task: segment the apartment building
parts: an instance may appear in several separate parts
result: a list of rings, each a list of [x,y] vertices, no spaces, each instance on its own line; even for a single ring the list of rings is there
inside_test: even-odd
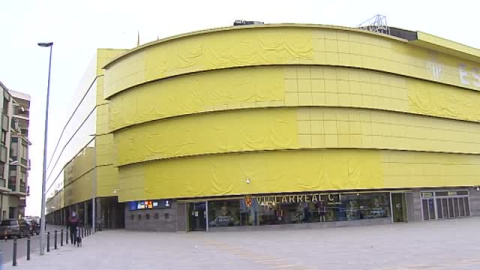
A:
[[[25,215],[26,199],[29,193],[28,178],[28,172],[30,168],[30,163],[28,149],[31,144],[28,138],[30,96],[26,94],[10,90],[0,82],[0,86],[3,97],[3,101],[1,104],[1,110],[2,114],[1,119],[0,152],[0,207],[1,219],[14,218]]]

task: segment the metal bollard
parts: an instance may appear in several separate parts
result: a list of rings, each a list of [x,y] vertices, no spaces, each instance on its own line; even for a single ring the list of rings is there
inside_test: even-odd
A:
[[[68,246],[69,241],[68,243],[69,236],[70,238],[69,231],[67,228],[66,232],[65,237],[66,235],[66,243]]]
[[[17,266],[17,237],[14,237],[13,248],[13,259],[12,264],[13,266]]]
[[[27,239],[27,261],[30,260],[30,249],[31,241],[30,234]]]
[[[47,252],[50,252],[50,232],[47,232]]]
[[[63,229],[61,229],[60,244],[62,247],[63,245],[63,232],[64,234]]]
[[[54,233],[54,248],[56,251],[57,247],[57,230],[55,230]]]

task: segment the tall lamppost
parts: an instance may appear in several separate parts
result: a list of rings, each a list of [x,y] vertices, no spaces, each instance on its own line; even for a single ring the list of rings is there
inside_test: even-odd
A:
[[[45,211],[46,203],[45,199],[46,187],[46,177],[47,155],[47,145],[48,123],[49,104],[50,84],[51,66],[52,54],[53,42],[49,42],[47,43],[38,43],[38,46],[50,48],[49,66],[47,91],[46,100],[45,126],[44,131],[44,147],[43,164],[42,187],[41,215],[40,241],[40,255],[44,255],[45,249],[45,226],[46,222],[45,217]]]

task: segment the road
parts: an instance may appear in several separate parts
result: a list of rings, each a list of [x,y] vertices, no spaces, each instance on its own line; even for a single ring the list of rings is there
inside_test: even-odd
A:
[[[3,263],[11,262],[13,258],[13,245],[14,239],[8,239],[7,241],[3,240],[0,241],[0,251],[2,254],[2,259]],[[65,235],[66,231],[65,227],[59,226],[47,225],[47,232],[50,231],[50,243],[52,250],[54,247],[54,231],[56,230],[58,231],[57,242],[59,248],[60,246],[60,230],[63,229]],[[21,239],[17,239],[17,258],[26,257],[27,253],[27,238],[23,238]],[[31,237],[31,253],[39,251],[40,243],[40,235]],[[65,243],[65,236],[64,237],[64,245]]]

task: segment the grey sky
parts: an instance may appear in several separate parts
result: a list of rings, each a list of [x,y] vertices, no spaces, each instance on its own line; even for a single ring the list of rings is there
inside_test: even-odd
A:
[[[285,0],[199,1],[188,1],[184,0],[168,1],[139,0],[135,1],[115,0],[86,0],[80,1],[58,0],[0,0],[0,80],[11,89],[30,94],[32,98],[30,137],[32,144],[30,155],[32,163],[29,179],[31,194],[27,201],[27,214],[39,214],[40,210],[44,107],[47,81],[48,49],[36,47],[38,41],[54,41],[52,70],[49,142],[49,157],[72,105],[71,97],[96,48],[133,48],[136,44],[138,30],[142,43],[176,34],[213,27],[231,26],[235,19],[259,20],[268,23],[299,23],[330,24],[354,27],[376,14],[386,15],[389,25],[412,30],[418,30],[436,35],[475,47],[480,47],[478,12],[480,5],[477,1],[413,1],[409,0],[393,1],[379,1],[359,0],[343,1]]]

